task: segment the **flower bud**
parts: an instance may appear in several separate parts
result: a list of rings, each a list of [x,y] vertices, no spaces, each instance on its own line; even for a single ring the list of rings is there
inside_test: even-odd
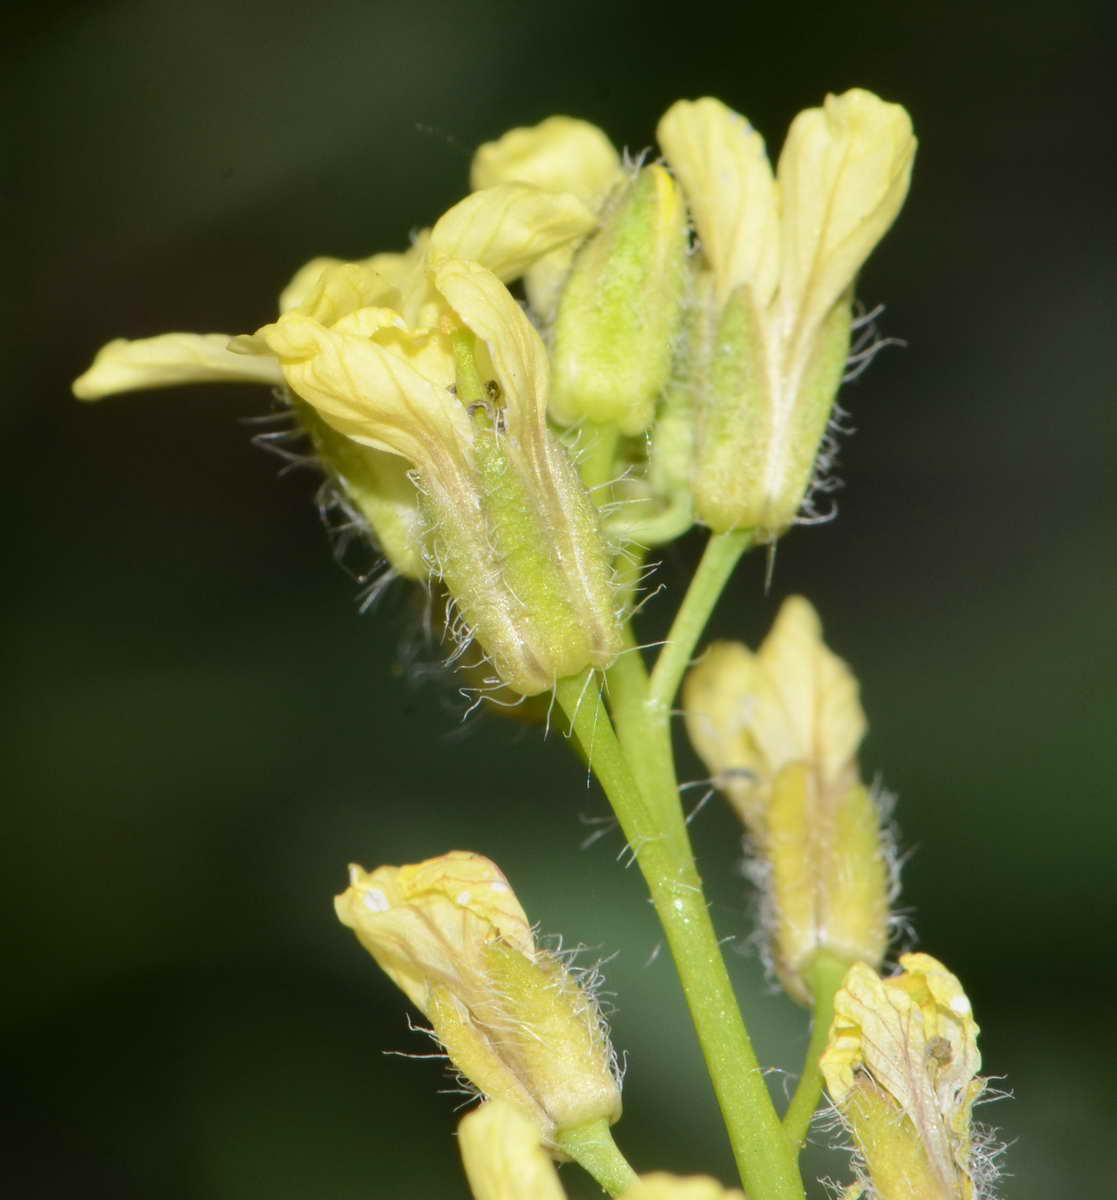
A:
[[[794,521],[812,482],[816,459],[847,359],[853,287],[858,270],[897,215],[906,194],[916,144],[907,112],[857,88],[800,115],[793,122],[774,177],[760,136],[739,116],[712,98],[674,104],[660,122],[659,139],[687,197],[705,259],[716,280],[712,314],[716,329],[698,427],[694,490],[697,513],[713,530],[755,529],[758,541],[775,539]]]
[[[562,292],[552,332],[552,373],[551,414],[559,423],[574,424],[584,420],[618,426],[624,435],[640,434],[652,423],[658,399],[668,379],[682,315],[686,262],[686,212],[677,186],[663,167],[649,166],[640,171],[601,216],[601,228],[581,246]]]
[[[835,998],[835,1012],[828,1043],[820,1063],[828,1091],[840,1116],[852,1133],[863,1176],[860,1182],[879,1200],[975,1200],[993,1167],[975,1143],[971,1122],[972,1108],[986,1084],[977,1074],[981,1064],[971,1006],[957,978],[928,954],[909,954],[900,957],[901,974],[885,980],[865,964],[853,964]]]
[[[430,524],[429,557],[457,605],[462,644],[475,637],[492,667],[492,680],[528,697],[551,688],[557,679],[610,664],[622,645],[613,601],[608,550],[600,535],[596,512],[568,455],[546,427],[547,362],[539,336],[497,276],[474,262],[436,256],[438,226],[432,233],[430,287],[442,309],[437,328],[410,329],[399,312],[386,308],[361,308],[328,328],[299,313],[286,314],[257,335],[281,361],[289,386],[333,428],[360,443],[400,455],[415,465],[423,506]]]
[[[335,903],[339,918],[428,1019],[454,1066],[486,1096],[507,1101],[531,1119],[544,1138],[602,1119],[615,1121],[622,1110],[612,1051],[597,1005],[557,956],[537,946],[525,913],[496,865],[477,854],[453,852],[413,866],[383,867],[371,873],[350,867],[351,886]]]
[[[670,375],[663,390],[654,424],[643,439],[629,439],[630,460],[627,468],[612,487],[619,505],[605,523],[608,533],[652,547],[679,538],[694,522],[694,509],[691,485],[694,464],[696,424],[699,400],[704,393],[712,330],[708,312],[713,279],[708,271],[687,270],[689,277],[682,323]]]
[[[819,619],[806,599],[788,598],[769,635],[756,654],[738,643],[716,643],[689,675],[684,686],[684,706],[690,740],[745,823],[764,893],[764,909],[776,970],[790,995],[809,1003],[811,967],[822,954],[846,963],[860,961],[879,966],[887,942],[890,872],[875,799],[859,780],[855,753],[866,729],[853,674],[822,642]]]

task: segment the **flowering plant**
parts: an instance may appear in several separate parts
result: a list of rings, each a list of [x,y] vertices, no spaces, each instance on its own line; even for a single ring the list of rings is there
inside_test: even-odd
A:
[[[658,124],[662,160],[627,163],[598,128],[564,116],[510,132],[476,152],[470,193],[402,252],[306,263],[281,293],[277,320],[240,335],[178,333],[107,344],[73,387],[79,399],[213,378],[269,384],[304,434],[347,508],[401,585],[424,590],[477,703],[523,715],[556,708],[612,806],[666,933],[746,1193],[754,1200],[791,1200],[805,1193],[797,1159],[825,1089],[852,1151],[850,1196],[963,1198],[990,1195],[992,1153],[970,1114],[984,1086],[970,1005],[958,980],[928,954],[905,954],[888,973],[897,861],[880,793],[863,783],[856,755],[867,726],[853,671],[823,643],[821,621],[806,599],[790,598],[760,648],[718,642],[690,666],[709,615],[741,556],[811,517],[832,459],[828,428],[842,377],[874,350],[854,337],[856,276],[903,206],[916,145],[905,109],[857,88],[795,118],[774,171],[758,132],[714,98],[675,103]],[[709,1178],[636,1172],[612,1139],[622,1102],[617,1058],[589,976],[539,936],[498,866],[478,854],[454,850],[410,866],[353,867],[336,913],[418,1011],[465,1084],[484,1100],[459,1126],[466,1175],[477,1198],[562,1197],[554,1162],[574,1159],[610,1193],[640,1200],[714,1200],[742,1195]],[[725,966],[688,836],[676,779],[671,717],[680,689],[687,730],[714,783],[741,817],[769,964],[789,996],[812,1011],[812,1037],[797,1089],[782,1115],[772,1101]],[[633,631],[648,553],[697,525],[709,529],[707,547],[653,663]]]

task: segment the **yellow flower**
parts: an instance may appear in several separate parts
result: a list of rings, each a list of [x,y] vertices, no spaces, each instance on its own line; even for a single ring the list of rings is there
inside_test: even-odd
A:
[[[788,992],[805,1001],[810,999],[809,970],[817,955],[824,953],[846,962],[880,963],[887,940],[889,871],[879,831],[879,814],[870,792],[860,782],[855,752],[867,728],[854,674],[823,644],[818,616],[806,600],[793,596],[785,602],[767,638],[756,653],[737,643],[715,643],[690,673],[684,685],[684,709],[691,742],[744,821],[760,865],[777,969]]]
[[[459,1146],[467,1178],[475,1200],[567,1200],[552,1158],[543,1147],[538,1126],[507,1102],[493,1099],[464,1117],[458,1128]]]
[[[792,124],[774,177],[761,138],[743,118],[713,98],[675,103],[659,122],[659,141],[684,188],[707,263],[715,278],[714,347],[699,433],[694,485],[698,513],[715,531],[753,527],[763,541],[777,536],[793,522],[809,486],[818,449],[846,363],[854,279],[867,257],[896,217],[906,195],[916,143],[906,110],[858,88],[799,114]]]
[[[383,867],[371,873],[350,867],[351,886],[336,902],[337,913],[382,968],[429,1020],[454,1066],[485,1096],[505,1100],[527,1116],[544,1138],[600,1120],[616,1121],[621,1109],[611,1047],[597,1005],[556,956],[537,945],[529,922],[504,876],[493,863],[479,855],[453,852],[414,866]]]
[[[469,198],[435,225],[425,249],[426,272],[390,306],[360,307],[328,325],[297,309],[257,332],[253,341],[280,359],[289,388],[336,430],[360,444],[401,456],[417,468],[422,505],[430,524],[429,555],[457,605],[464,639],[476,638],[491,666],[493,681],[528,697],[551,688],[557,679],[612,662],[621,645],[613,602],[608,551],[598,532],[596,514],[568,455],[546,427],[547,361],[540,337],[493,269],[452,255],[461,248],[482,253],[506,275],[520,269],[525,255],[506,198],[518,195],[535,203],[543,193],[508,184]],[[537,248],[569,233],[569,223],[540,244],[540,227],[524,223],[523,232]]]
[[[323,424],[307,406],[287,395],[295,417],[311,441],[317,457],[340,494],[397,572],[415,580],[427,574],[422,543],[426,524],[404,462],[395,456],[348,441]],[[283,372],[275,356],[232,350],[246,340],[223,334],[171,333],[137,340],[117,339],[103,347],[88,370],[73,385],[74,395],[85,401],[98,400],[112,394],[193,383],[232,381],[284,386]],[[371,299],[395,296],[401,268],[409,256],[379,255],[358,264],[319,257],[301,267],[280,295],[280,310],[314,314],[319,320],[331,322]]]
[[[900,957],[901,974],[884,980],[863,963],[852,966],[835,998],[835,1015],[821,1066],[830,1096],[851,1130],[873,1194],[881,1200],[973,1200],[988,1166],[975,1151],[971,1119],[973,1105],[985,1087],[977,1073],[982,1065],[971,1006],[957,978],[929,954],[909,954]]]
[[[432,268],[453,258],[480,260],[502,279],[513,280],[538,258],[583,235],[597,223],[593,212],[575,196],[511,183],[472,195],[448,211],[431,231],[421,232],[408,252],[378,254],[354,263],[319,256],[299,269],[280,295],[281,320],[312,322],[315,327],[353,329],[354,313],[381,309],[418,327],[437,324],[446,307],[431,283]],[[348,440],[337,423],[311,409],[299,395],[287,395],[297,419],[310,438],[320,462],[339,487],[349,507],[356,510],[393,566],[403,575],[420,580],[428,574],[430,553],[425,541],[428,520],[410,477],[411,465],[397,449]],[[94,401],[112,393],[197,382],[232,380],[283,386],[286,381],[280,362],[260,334],[249,336],[175,333],[131,341],[119,339],[102,348],[91,367],[73,384],[76,397]]]
[[[684,296],[686,245],[686,213],[679,191],[669,174],[659,165],[625,173],[610,140],[595,126],[566,117],[552,117],[533,128],[517,128],[479,149],[473,163],[474,186],[520,181],[561,194],[574,193],[600,216],[601,228],[580,245],[574,241],[538,261],[526,274],[525,283],[532,306],[549,327],[552,368],[551,417],[562,425],[576,424],[585,419],[598,424],[616,424],[624,434],[639,435],[652,423],[658,398],[668,378]]]

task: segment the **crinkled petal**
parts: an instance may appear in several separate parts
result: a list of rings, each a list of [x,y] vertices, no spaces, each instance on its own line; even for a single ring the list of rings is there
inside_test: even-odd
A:
[[[336,310],[333,320],[354,308],[377,304],[391,304],[405,311],[404,297],[414,303],[423,299],[422,293],[429,290],[426,280],[426,254],[430,231],[424,230],[417,235],[408,251],[381,253],[352,262],[330,257],[316,257],[300,267],[280,294],[279,313],[298,310],[327,324],[331,323],[330,305]],[[342,269],[359,269],[361,277],[355,288],[350,281],[347,287],[356,302],[344,303],[345,273]],[[317,298],[324,281],[328,281],[323,299]],[[416,324],[414,317],[408,315],[409,323]]]
[[[316,287],[321,276],[326,269],[342,265],[345,260],[327,256],[318,256],[303,264],[294,274],[279,294],[279,313],[290,311],[305,304]]]
[[[341,262],[323,267],[314,285],[309,291],[303,303],[288,311],[300,313],[329,327],[353,311],[372,306],[398,307],[398,290],[393,281],[379,272],[370,262]]]
[[[661,118],[657,137],[671,166],[682,183],[707,260],[715,274],[719,302],[724,303],[734,288],[747,283],[758,308],[764,308],[774,296],[779,274],[779,216],[776,185],[763,140],[746,119],[714,98],[678,102]]]
[[[828,1046],[820,1062],[829,1093],[839,1107],[854,1088],[859,1072],[867,1073],[910,1120],[941,1179],[953,1179],[956,1169],[969,1170],[969,1114],[981,1084],[974,1079],[982,1061],[977,1046],[978,1029],[968,1000],[957,978],[928,954],[913,954],[900,956],[901,974],[884,980],[863,963],[852,966],[835,997],[835,1013]]]
[[[289,313],[259,332],[270,350],[280,359],[287,383],[334,428],[361,443],[402,455],[426,470],[434,463],[450,460],[464,461],[471,439],[468,415],[443,381],[422,373],[408,358],[406,333],[398,327],[399,316],[387,310],[374,310],[370,323],[379,326],[371,338],[364,332],[334,331],[299,313]]]
[[[549,253],[584,236],[596,225],[596,215],[575,195],[568,192],[554,193],[519,183],[509,183],[478,191],[456,205],[440,218],[431,231],[428,253],[429,267],[435,270],[448,259],[466,259],[480,263],[505,283],[518,278],[535,262]]]
[[[506,1101],[491,1100],[462,1119],[458,1129],[459,1145],[467,1178],[475,1200],[565,1200],[565,1194],[550,1154],[542,1146],[539,1126]]]
[[[585,121],[565,116],[553,116],[535,126],[514,128],[495,141],[483,144],[474,155],[470,185],[476,190],[511,182],[525,183],[549,191],[574,193],[596,209],[607,194],[623,177],[620,159],[611,142],[599,128]]]
[[[77,399],[93,401],[115,393],[206,382],[231,381],[276,385],[282,383],[282,374],[273,357],[248,357],[228,351],[230,336],[226,334],[170,333],[139,340],[117,339],[102,347],[88,370],[73,383],[72,390]]]
[[[793,121],[779,160],[778,173],[782,218],[781,302],[789,328],[799,340],[809,337],[839,297],[851,286],[861,266],[895,219],[907,193],[916,144],[909,115],[902,106],[884,102],[870,92],[855,88],[839,96],[828,96],[823,107],[802,111]]]
[[[485,946],[498,938],[530,958],[535,955],[535,946],[528,920],[500,869],[485,857],[465,852],[453,852],[425,862],[405,867],[383,867],[370,873],[355,865],[350,867],[350,888],[334,902],[339,920],[354,930],[362,944],[419,1009],[428,1012],[431,989],[441,984],[467,1003],[478,993],[483,1004],[487,970],[483,954]]]

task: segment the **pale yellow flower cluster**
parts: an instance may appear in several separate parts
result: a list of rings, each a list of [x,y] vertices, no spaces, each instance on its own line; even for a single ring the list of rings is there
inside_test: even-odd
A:
[[[213,380],[259,382],[281,388],[324,465],[398,573],[416,579],[438,576],[453,602],[446,626],[463,646],[474,639],[481,649],[483,686],[530,697],[587,668],[608,667],[622,646],[610,571],[616,551],[565,447],[548,426],[608,428],[605,450],[624,442],[603,468],[625,478],[623,497],[636,502],[610,525],[611,535],[652,543],[679,535],[695,517],[717,530],[753,528],[758,541],[776,536],[795,520],[845,363],[853,278],[903,201],[915,145],[904,110],[856,89],[796,118],[774,177],[759,138],[742,118],[714,99],[677,103],[659,123],[666,163],[628,169],[600,129],[559,116],[481,147],[473,160],[473,193],[448,211],[404,253],[381,253],[353,263],[318,257],[301,268],[280,295],[280,317],[249,336],[174,334],[107,344],[73,388],[86,401],[123,391]],[[544,338],[507,288],[522,280]],[[688,252],[689,226],[698,234],[698,254]]]

